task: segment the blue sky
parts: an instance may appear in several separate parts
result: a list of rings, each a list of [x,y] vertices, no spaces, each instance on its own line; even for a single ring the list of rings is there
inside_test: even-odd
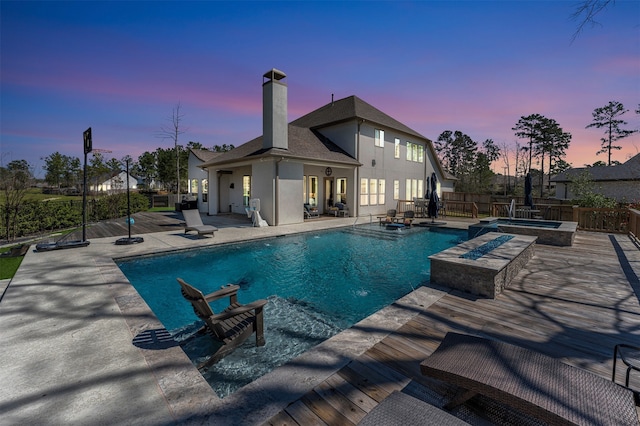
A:
[[[571,42],[578,23],[570,18],[577,1],[261,2],[117,2],[11,2],[0,2],[1,72],[0,137],[3,163],[24,158],[41,173],[42,158],[56,151],[82,158],[82,133],[88,126],[93,128],[94,147],[114,150],[107,157],[136,156],[174,143],[156,137],[157,130],[168,124],[174,105],[181,102],[185,132],[180,142],[197,141],[206,146],[226,144],[240,145],[262,133],[261,95],[262,73],[276,67],[288,75],[290,121],[329,102],[333,93],[337,100],[354,94],[434,141],[443,130],[461,130],[480,143],[489,137],[499,144],[512,144],[516,139],[511,129],[521,116],[538,113],[557,120],[564,130],[574,134],[566,160],[578,167],[607,157],[596,156],[602,135],[599,129],[586,129],[594,109],[619,100],[631,111],[625,116],[631,130],[640,128],[640,116],[633,113],[640,102],[640,1],[617,1],[598,16],[599,26],[588,26]],[[625,148],[612,156],[621,162],[640,151],[639,134],[619,142]]]

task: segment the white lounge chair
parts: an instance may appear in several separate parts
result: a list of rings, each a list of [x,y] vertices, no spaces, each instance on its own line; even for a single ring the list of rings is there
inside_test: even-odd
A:
[[[188,210],[183,210],[182,213],[185,220],[185,234],[191,231],[196,231],[199,235],[210,234],[214,237],[214,232],[219,229],[214,226],[208,225],[204,225],[201,218],[199,211],[196,209],[192,209]]]

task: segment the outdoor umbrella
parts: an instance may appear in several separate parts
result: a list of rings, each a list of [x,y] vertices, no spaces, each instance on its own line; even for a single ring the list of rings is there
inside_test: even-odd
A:
[[[436,189],[437,187],[437,179],[435,173],[432,173],[431,182],[431,191],[427,211],[428,209],[428,216],[432,218],[433,223],[433,219],[438,217],[438,208],[439,200]]]
[[[530,173],[527,173],[526,177],[525,178],[525,197],[524,204],[529,207],[533,209],[532,187],[532,178]]]

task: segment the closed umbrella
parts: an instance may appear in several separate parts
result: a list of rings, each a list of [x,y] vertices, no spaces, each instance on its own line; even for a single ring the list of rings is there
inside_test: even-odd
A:
[[[438,197],[436,189],[437,187],[437,179],[435,173],[432,173],[431,182],[431,192],[429,198],[428,209],[427,207],[429,217],[431,217],[433,223],[434,218],[437,218],[438,216],[439,197]]]
[[[532,178],[530,173],[527,173],[526,177],[525,178],[525,197],[524,204],[532,209],[533,209],[532,187]]]

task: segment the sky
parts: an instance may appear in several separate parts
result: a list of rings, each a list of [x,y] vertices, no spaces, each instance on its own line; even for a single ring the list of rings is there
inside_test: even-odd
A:
[[[336,99],[355,95],[432,140],[446,130],[460,130],[479,143],[491,138],[496,144],[513,146],[517,139],[512,129],[521,117],[537,113],[553,119],[573,137],[565,159],[576,168],[608,158],[597,154],[604,131],[590,128],[593,110],[616,100],[630,110],[622,117],[628,122],[627,129],[640,129],[640,115],[634,113],[640,103],[640,0],[617,0],[596,17],[597,25],[588,25],[573,39],[579,22],[571,17],[579,1],[288,1],[281,2],[253,1],[123,1],[47,2],[0,1],[0,137],[2,166],[14,160],[27,160],[38,177],[43,177],[44,158],[56,152],[83,159],[82,133],[91,126],[94,148],[112,150],[104,158],[137,157],[146,151],[173,147],[173,140],[157,137],[161,128],[170,128],[174,108],[179,102],[183,116],[179,144],[195,141],[206,147],[225,144],[240,145],[262,134],[262,74],[275,67],[287,74],[289,122]],[[640,133],[619,141],[623,149],[612,153],[612,159],[623,162],[640,151]],[[502,160],[497,160],[493,170],[503,171]]]

